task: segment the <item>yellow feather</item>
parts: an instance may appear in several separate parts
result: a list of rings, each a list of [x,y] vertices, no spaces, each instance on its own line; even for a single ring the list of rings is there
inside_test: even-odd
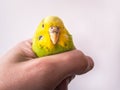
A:
[[[74,47],[71,35],[69,33],[65,27],[62,20],[59,17],[55,16],[49,16],[45,18],[40,22],[40,23],[33,37],[33,43],[32,47],[33,51],[35,51],[38,56],[47,55],[47,54],[49,55],[54,53],[55,52],[57,53],[66,51],[74,49]],[[57,41],[57,45],[56,43],[55,45],[51,39],[50,33],[49,31],[51,27],[58,27],[59,29],[59,37]],[[59,50],[57,51],[54,50]]]
[[[57,18],[59,17],[54,17],[54,18],[51,16],[49,16],[45,18],[45,21],[44,18],[38,27],[34,35],[36,35],[33,37],[38,38],[39,38],[40,35],[42,35],[44,39],[45,40],[41,40],[41,42],[37,41],[35,42],[39,43],[37,45],[43,44],[42,45],[47,47],[48,48],[53,48],[54,46],[55,45],[51,42],[50,37],[48,30],[51,26],[57,26],[61,29],[59,38],[58,43],[60,45],[64,47],[65,47],[64,42],[67,42],[68,40],[69,39],[65,37],[67,37],[68,34],[69,36],[69,34],[64,26],[63,22],[59,19]],[[44,24],[44,28],[40,27],[43,25],[41,24]]]

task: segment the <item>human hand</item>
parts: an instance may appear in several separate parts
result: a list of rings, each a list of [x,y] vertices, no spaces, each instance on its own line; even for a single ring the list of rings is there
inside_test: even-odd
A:
[[[4,55],[0,57],[0,90],[67,90],[67,86],[70,81],[71,81],[72,77],[76,75],[80,75],[87,72],[92,69],[94,65],[92,59],[89,57],[84,55],[81,51],[77,50],[75,50],[59,54],[49,56],[38,58],[36,56],[33,52],[31,48],[32,43],[31,40],[27,40],[20,43],[10,50]]]

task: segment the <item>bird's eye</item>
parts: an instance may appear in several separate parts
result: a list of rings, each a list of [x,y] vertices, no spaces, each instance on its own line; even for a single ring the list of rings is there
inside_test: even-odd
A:
[[[39,36],[39,40],[41,40],[43,36]]]
[[[44,24],[42,24],[42,28],[44,28]]]

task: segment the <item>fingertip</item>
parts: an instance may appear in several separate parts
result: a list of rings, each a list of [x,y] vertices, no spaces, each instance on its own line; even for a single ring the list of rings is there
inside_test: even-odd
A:
[[[86,56],[88,64],[88,65],[84,72],[85,73],[93,69],[94,65],[93,59],[89,56]]]

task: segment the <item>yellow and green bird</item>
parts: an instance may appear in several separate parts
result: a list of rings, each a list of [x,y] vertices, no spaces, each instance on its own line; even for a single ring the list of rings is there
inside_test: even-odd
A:
[[[32,40],[33,40],[32,48],[35,53],[38,57],[42,57],[44,56],[51,55],[64,52],[67,51],[69,51],[75,49],[75,47],[73,43],[72,37],[69,33],[65,27],[63,22],[59,17],[55,16],[48,16],[42,20],[39,25],[34,35]]]

